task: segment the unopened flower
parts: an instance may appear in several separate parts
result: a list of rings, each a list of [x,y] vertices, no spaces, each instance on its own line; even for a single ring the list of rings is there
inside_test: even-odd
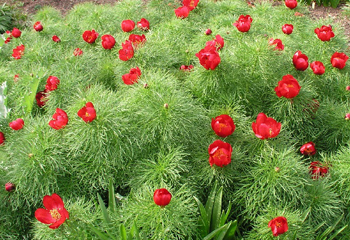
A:
[[[307,69],[308,67],[308,57],[299,50],[293,55],[293,64],[297,70],[303,71]]]
[[[15,28],[14,27],[11,33],[11,37],[12,36],[15,38],[19,38],[21,35],[21,31],[19,29]]]
[[[160,188],[162,189],[156,189],[153,196],[153,199],[156,205],[157,204],[159,206],[164,207],[170,203],[172,196],[170,192],[166,189],[164,188]]]
[[[216,166],[223,167],[231,163],[232,148],[230,144],[222,141],[220,140],[216,140],[209,146],[208,150],[209,156],[209,160],[210,166],[213,166],[215,164]]]
[[[284,33],[288,35],[292,33],[293,31],[293,25],[291,24],[284,24],[282,27],[282,29],[283,33]]]
[[[104,49],[108,49],[109,50],[113,48],[116,42],[114,37],[111,35],[103,35],[101,38],[102,42],[102,45]]]
[[[22,129],[24,125],[24,123],[23,119],[20,118],[16,119],[16,120],[9,123],[10,128],[12,128],[12,129],[17,131],[18,130]]]
[[[9,192],[11,192],[15,190],[15,184],[14,184],[10,182],[9,182],[5,184],[5,190]]]
[[[60,42],[61,41],[60,38],[56,35],[55,34],[52,38],[53,41],[56,42]]]
[[[291,9],[292,9],[296,8],[298,4],[296,0],[285,0],[285,6]]]
[[[345,120],[350,120],[350,113],[347,113],[345,116]]]
[[[212,34],[212,30],[211,29],[207,29],[205,32],[206,35],[211,35]]]
[[[222,137],[226,137],[230,135],[234,132],[236,127],[233,120],[232,119],[229,115],[223,114],[212,119],[211,124],[211,126],[214,131],[218,136]]]
[[[135,22],[131,20],[127,19],[129,20],[123,20],[121,24],[121,27],[124,32],[129,32],[133,30],[135,26]]]
[[[43,27],[40,21],[38,21],[34,23],[33,28],[36,30],[34,31],[38,31],[39,32],[43,30]]]
[[[316,150],[315,145],[311,140],[311,142],[305,143],[300,149],[301,154],[309,156],[314,155],[316,154]]]

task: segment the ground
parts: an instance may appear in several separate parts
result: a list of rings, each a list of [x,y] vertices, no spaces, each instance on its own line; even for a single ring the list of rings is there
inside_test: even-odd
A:
[[[38,10],[44,6],[52,6],[60,10],[63,15],[76,4],[84,2],[92,2],[98,4],[113,4],[121,0],[0,0],[0,3],[15,4],[21,8],[25,14],[34,14]],[[342,5],[336,8],[326,7],[316,5],[313,9],[310,5],[309,7],[311,19],[328,18],[332,18],[335,22],[340,24],[344,30],[345,34],[348,39],[349,51],[350,49],[350,18],[342,14]],[[275,5],[283,4],[282,0],[267,0],[269,1],[273,1]],[[263,1],[261,0],[251,0],[248,2]],[[326,26],[329,24],[325,22]]]

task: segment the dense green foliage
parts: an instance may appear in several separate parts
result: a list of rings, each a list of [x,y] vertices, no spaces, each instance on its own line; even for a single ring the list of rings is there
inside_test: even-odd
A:
[[[4,133],[6,140],[0,147],[0,186],[10,181],[17,186],[14,192],[0,191],[0,238],[69,239],[98,239],[96,231],[105,232],[119,240],[124,227],[128,233],[136,223],[142,239],[200,239],[200,211],[195,198],[204,204],[216,182],[222,188],[223,210],[232,202],[232,210],[226,222],[237,220],[236,239],[274,239],[267,222],[280,215],[288,218],[289,230],[280,239],[314,239],[318,236],[336,236],[340,239],[349,239],[350,185],[348,179],[350,168],[350,122],[343,118],[350,110],[350,92],[345,89],[350,83],[349,62],[342,71],[331,66],[330,58],[334,52],[346,52],[347,44],[341,29],[330,20],[310,21],[306,7],[300,5],[294,10],[264,2],[250,8],[244,1],[226,0],[218,1],[202,0],[186,19],[175,18],[174,9],[181,5],[176,1],[151,0],[146,4],[140,0],[124,0],[110,7],[88,3],[77,5],[63,18],[56,9],[43,8],[33,17],[32,22],[41,21],[45,30],[36,33],[33,28],[21,29],[23,35],[0,48],[0,84],[7,82],[6,98],[9,115],[0,118],[0,131]],[[35,209],[43,207],[43,196],[56,193],[61,196],[70,215],[69,219],[54,231],[34,218]],[[150,23],[150,29],[147,33],[136,28],[130,33],[145,34],[147,41],[128,62],[121,61],[117,55],[122,43],[131,35],[122,31],[120,25],[123,20],[130,19],[136,22],[145,17]],[[222,61],[215,70],[204,70],[195,55],[218,33],[224,38],[225,45],[219,52]],[[265,140],[258,139],[252,130],[252,124],[261,111],[282,123],[282,130],[276,138]],[[222,168],[209,165],[208,146],[218,138],[232,145],[232,163]],[[292,74],[302,87],[295,99],[278,98],[274,89],[285,74]],[[295,70],[291,58],[298,49],[309,57],[309,62],[322,61],[326,68],[325,75],[315,75],[309,67],[306,71]],[[217,136],[211,128],[211,119],[222,114],[230,114],[236,126],[235,133],[223,139]],[[35,93],[44,90],[48,76],[56,76],[61,80],[57,90],[50,92],[45,107],[39,108],[35,102]],[[57,107],[68,113],[69,122],[65,128],[56,131],[48,125]],[[169,205],[161,208],[153,202],[153,191],[159,188],[167,188],[173,197]],[[330,172],[324,177],[312,179],[308,168],[313,160],[328,163]],[[76,114],[87,102],[93,102],[98,118],[87,124]],[[232,24],[241,14],[253,17],[251,29],[245,33],[239,32]],[[332,24],[335,37],[328,42],[322,42],[314,32],[314,28]],[[125,85],[121,77],[137,65],[143,73],[135,85]],[[112,184],[115,188],[116,208],[108,207],[109,222],[105,221],[106,213],[101,206],[101,199],[108,205],[108,189]],[[317,153],[313,156],[301,156],[299,148],[310,140],[316,144]],[[101,36],[105,34],[114,35],[116,46],[110,50],[102,49]],[[87,44],[82,37],[83,31],[95,29],[99,36],[95,44]],[[25,127],[17,132],[9,128],[9,123],[18,118],[24,118]],[[269,38],[281,39],[285,47],[283,51],[276,51],[268,44]],[[24,56],[17,60],[12,57],[12,48],[25,44]],[[286,23],[294,24],[294,32],[286,36],[280,28]],[[180,66],[194,64],[194,69],[189,72],[180,71]],[[84,53],[80,56],[73,56],[73,50],[80,47]],[[211,36],[203,34],[208,27],[214,32]],[[62,42],[52,42],[52,35],[57,35]],[[13,81],[15,73],[19,75],[18,81]],[[296,10],[304,15],[295,16]],[[315,109],[315,100],[320,103]]]

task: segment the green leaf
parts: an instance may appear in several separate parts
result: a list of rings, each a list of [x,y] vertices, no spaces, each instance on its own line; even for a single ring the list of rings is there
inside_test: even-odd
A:
[[[195,197],[194,197],[197,203],[200,210],[202,223],[203,223],[202,230],[201,232],[205,232],[203,233],[207,234],[209,233],[210,219],[209,220],[208,215],[206,211],[206,210],[201,202]]]
[[[97,234],[101,240],[111,240],[111,236],[108,234],[102,232],[98,229],[93,226],[90,226],[93,232],[95,232],[96,236]],[[112,239],[116,239],[114,238],[112,237]]]
[[[236,220],[234,221],[233,221],[228,230],[224,238],[224,240],[232,240],[235,234],[237,227],[238,223],[237,225],[237,220]]]
[[[40,80],[38,77],[32,77],[32,80],[29,85],[30,89],[30,91],[29,95],[24,96],[23,103],[23,104],[25,108],[25,114],[30,114],[32,110],[35,98],[38,88]]]
[[[131,230],[131,236],[135,236],[136,240],[141,240],[141,239],[138,228],[136,224],[136,220],[134,220]]]
[[[211,231],[212,231],[218,228],[220,223],[221,210],[222,206],[222,199],[223,187],[220,187],[220,188],[217,194],[216,195],[214,203],[213,211],[212,215],[211,228],[210,227]]]
[[[111,224],[111,221],[108,213],[104,203],[100,195],[98,194],[97,193],[99,203],[104,219],[107,224]]]
[[[340,233],[349,226],[347,225],[346,225],[340,229],[328,239],[331,240],[333,239]]]
[[[109,185],[109,200],[108,205],[109,205],[108,209],[113,213],[115,211],[116,207],[116,199],[115,195],[114,188],[112,180],[110,180]]]
[[[215,201],[215,197],[217,185],[217,183],[215,183],[214,187],[210,193],[207,201],[206,204],[205,208],[208,216],[209,221],[211,221],[214,202]]]
[[[226,235],[226,234],[232,223],[231,220],[229,223],[224,225],[225,226],[226,226],[220,234],[216,239],[217,240],[223,240]]]
[[[230,201],[229,204],[228,208],[226,212],[226,214],[224,214],[224,210],[221,216],[220,223],[219,227],[220,226],[223,226],[225,223],[228,217],[232,207],[232,203]]]
[[[128,240],[128,239],[125,227],[122,223],[120,226],[120,234],[123,240]]]

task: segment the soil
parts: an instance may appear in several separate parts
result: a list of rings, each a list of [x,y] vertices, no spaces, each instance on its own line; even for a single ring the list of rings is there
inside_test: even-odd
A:
[[[86,2],[92,2],[96,4],[114,4],[117,2],[123,0],[0,0],[0,3],[5,3],[15,5],[22,9],[23,12],[30,15],[33,14],[44,6],[51,6],[61,11],[63,15],[67,13],[75,4]],[[342,13],[341,5],[336,8],[320,6],[315,5],[313,9],[312,6],[309,6],[310,16],[313,20],[322,18],[325,19],[330,18],[334,20],[334,22],[340,24],[344,30],[346,37],[347,35],[349,49],[350,51],[350,19],[344,15]],[[280,0],[266,0],[269,1],[273,1],[273,5],[279,5],[284,3]],[[253,4],[258,1],[267,1],[265,0],[247,0],[248,4]],[[325,22],[325,26],[329,24]]]

